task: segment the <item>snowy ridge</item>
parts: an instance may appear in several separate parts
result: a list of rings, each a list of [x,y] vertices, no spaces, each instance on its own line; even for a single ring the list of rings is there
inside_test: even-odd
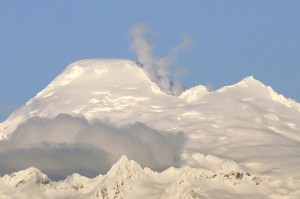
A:
[[[194,87],[187,90],[182,93],[179,97],[179,98],[183,98],[184,99],[189,103],[190,103],[197,100],[202,96],[208,94],[209,92],[205,86],[200,85],[195,87]]]
[[[283,181],[273,181],[267,177],[244,171],[240,169],[228,167],[228,165],[223,165],[220,169],[211,170],[200,168],[183,167],[181,168],[171,168],[160,173],[154,172],[147,168],[142,169],[137,163],[123,156],[111,169],[106,175],[100,175],[91,179],[74,174],[59,182],[50,181],[46,176],[36,169],[32,168],[5,176],[0,179],[1,184],[0,189],[1,198],[13,198],[21,195],[27,197],[31,195],[31,191],[35,189],[35,198],[112,198],[116,199],[127,198],[133,199],[138,198],[181,198],[224,198],[225,194],[229,198],[234,198],[237,196],[244,198],[273,198],[285,196],[287,198],[295,196],[300,196],[297,191],[285,195],[283,190],[287,188],[283,186]],[[299,187],[300,179],[295,179],[288,185]]]
[[[25,170],[14,173],[10,175],[6,175],[2,178],[3,182],[9,186],[11,186],[18,187],[23,185],[21,184],[37,184],[39,185],[44,184],[48,184],[50,181],[48,177],[40,171],[37,169],[32,167]]]
[[[253,76],[250,76],[245,78],[236,84],[235,85],[227,86],[224,87],[216,91],[219,92],[224,92],[228,90],[236,88],[236,87],[240,88],[244,87],[249,89],[246,90],[254,90],[255,88],[256,92],[259,88],[264,89],[266,89],[267,92],[265,93],[268,94],[274,102],[275,101],[276,101],[288,107],[296,107],[300,112],[300,104],[298,103],[294,100],[287,98],[286,98],[282,95],[279,94],[274,91],[272,87],[268,86],[266,86],[262,83],[254,78]]]

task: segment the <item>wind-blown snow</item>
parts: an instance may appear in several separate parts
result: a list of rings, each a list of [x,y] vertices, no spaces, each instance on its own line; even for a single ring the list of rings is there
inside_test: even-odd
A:
[[[244,198],[290,198],[299,196],[300,156],[300,105],[295,101],[278,94],[272,89],[252,77],[248,77],[234,85],[224,87],[212,92],[201,86],[188,89],[179,96],[173,96],[162,92],[158,86],[150,80],[141,67],[134,62],[126,60],[94,59],[78,61],[72,64],[47,87],[10,116],[6,121],[0,124],[3,137],[9,145],[9,139],[20,124],[26,122],[29,118],[36,117],[54,118],[62,113],[77,117],[86,118],[91,124],[99,120],[121,128],[125,125],[132,124],[139,122],[159,131],[176,132],[183,132],[187,140],[180,155],[183,165],[216,172],[212,175],[222,176],[215,170],[221,167],[227,171],[232,170],[233,174],[226,177],[218,178],[197,182],[188,174],[183,175],[167,174],[171,170],[177,170],[172,168],[159,175],[146,170],[158,180],[154,182],[146,178],[139,179],[122,188],[125,195],[130,192],[131,188],[136,186],[136,195],[129,198],[138,197],[138,189],[145,190],[149,194],[154,194],[156,198],[180,198],[173,193],[185,193],[181,197],[192,198],[199,197],[224,198],[237,197],[242,193]],[[104,184],[105,180],[101,180],[101,187],[97,188],[98,194],[105,193],[111,188],[117,186],[114,180],[109,180],[110,185]],[[236,183],[238,171],[244,171],[242,181],[239,186],[223,183],[224,178],[230,178]],[[178,185],[180,181],[176,181],[179,175],[184,179],[184,188]],[[254,185],[252,180],[256,174],[264,177],[256,177]],[[256,183],[265,184],[259,187]],[[160,184],[158,179],[166,183]],[[247,171],[252,175],[247,177]],[[201,188],[203,182],[205,186]]]

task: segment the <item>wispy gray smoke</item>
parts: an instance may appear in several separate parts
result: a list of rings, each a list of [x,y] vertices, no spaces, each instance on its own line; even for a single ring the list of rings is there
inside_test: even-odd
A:
[[[123,155],[138,162],[143,166],[146,166],[156,170],[161,170],[173,166],[179,166],[180,162],[180,152],[185,141],[182,133],[169,133],[159,132],[144,125],[139,123],[133,125],[122,127],[114,127],[101,122],[96,122],[91,124],[85,119],[62,114],[53,119],[37,118],[31,118],[23,124],[14,132],[9,140],[0,143],[0,175],[28,168],[29,167],[35,167],[46,173],[50,178],[61,179],[75,172],[91,177],[108,171],[113,164]]]
[[[148,25],[144,24],[137,24],[132,27],[129,32],[130,37],[132,38],[132,42],[131,47],[135,52],[137,56],[139,62],[142,64],[145,71],[148,75],[150,79],[154,82],[165,92],[169,94],[175,95],[179,95],[183,90],[183,89],[178,79],[171,80],[170,76],[171,76],[172,67],[174,67],[177,58],[180,52],[185,49],[191,46],[192,42],[191,38],[187,35],[184,35],[181,43],[170,50],[166,57],[157,58],[153,55],[154,51],[153,46],[148,42],[147,35],[153,31]]]

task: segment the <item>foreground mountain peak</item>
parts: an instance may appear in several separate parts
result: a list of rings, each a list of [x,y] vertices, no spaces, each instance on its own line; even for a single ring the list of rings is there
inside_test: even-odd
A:
[[[107,174],[109,176],[117,176],[122,178],[125,179],[141,175],[143,170],[139,164],[132,160],[128,160],[128,159],[124,154],[119,160],[117,163],[115,163]]]
[[[30,167],[30,168],[20,171],[13,173],[9,175],[5,175],[3,178],[3,181],[7,184],[11,186],[20,187],[18,186],[23,186],[31,184],[36,185],[44,184],[48,184],[50,181],[50,179],[44,174],[39,170],[33,167]]]

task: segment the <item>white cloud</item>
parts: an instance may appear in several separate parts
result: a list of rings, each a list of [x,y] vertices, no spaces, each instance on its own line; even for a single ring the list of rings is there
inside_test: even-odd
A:
[[[173,166],[180,166],[180,159],[179,155],[185,140],[182,133],[173,133],[159,132],[144,125],[139,123],[133,125],[122,127],[114,127],[100,122],[88,123],[84,118],[75,118],[69,115],[62,114],[53,119],[37,118],[31,118],[19,127],[12,135],[10,140],[0,143],[0,160],[1,175],[33,166],[39,169],[47,174],[51,177],[56,179],[63,178],[72,173],[77,172],[87,176],[94,176],[100,173],[105,173],[123,154],[145,166],[149,167],[156,170],[161,170]]]

